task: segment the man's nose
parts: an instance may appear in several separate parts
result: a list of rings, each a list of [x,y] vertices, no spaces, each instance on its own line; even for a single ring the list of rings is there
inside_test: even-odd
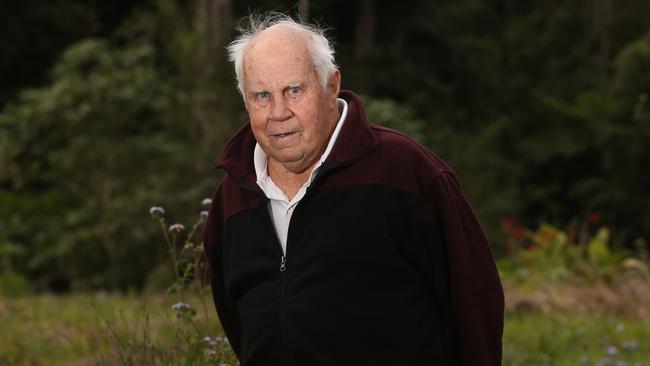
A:
[[[271,110],[269,115],[269,119],[277,121],[283,121],[288,119],[292,117],[293,115],[292,111],[288,107],[286,99],[282,96],[273,98],[271,105]]]

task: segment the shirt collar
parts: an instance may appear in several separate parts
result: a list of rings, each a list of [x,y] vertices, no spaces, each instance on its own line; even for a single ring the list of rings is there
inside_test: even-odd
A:
[[[309,186],[315,177],[320,167],[330,154],[338,138],[340,132],[345,122],[348,110],[348,103],[343,99],[337,97],[337,102],[341,111],[340,117],[325,150],[314,167],[304,186]],[[267,191],[267,183],[270,178],[268,175],[267,164],[267,155],[258,143],[255,144],[253,158],[254,166],[257,179],[257,183],[266,194]]]

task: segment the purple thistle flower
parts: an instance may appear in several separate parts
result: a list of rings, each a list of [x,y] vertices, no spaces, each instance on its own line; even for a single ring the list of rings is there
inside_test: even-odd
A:
[[[167,229],[171,232],[175,233],[179,233],[185,229],[184,225],[177,223],[172,225]]]
[[[181,302],[174,304],[172,307],[173,310],[177,312],[181,312],[191,310],[192,308],[189,304]]]
[[[611,346],[607,347],[607,353],[610,355],[614,355],[618,354],[618,349],[614,346]]]
[[[622,347],[627,350],[633,350],[638,348],[638,342],[634,341],[623,341],[622,343]]]
[[[154,218],[156,218],[164,215],[165,211],[162,207],[158,206],[152,206],[149,210],[150,215]]]

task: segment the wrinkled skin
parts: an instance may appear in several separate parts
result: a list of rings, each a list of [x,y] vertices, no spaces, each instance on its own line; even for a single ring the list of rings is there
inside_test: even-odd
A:
[[[258,143],[268,156],[268,170],[271,177],[285,192],[294,190],[289,187],[304,181],[325,149],[338,120],[339,114],[336,100],[340,87],[340,72],[335,70],[324,89],[314,68],[307,49],[306,34],[282,25],[276,25],[260,33],[245,52],[243,69],[244,79],[244,97],[253,133]]]

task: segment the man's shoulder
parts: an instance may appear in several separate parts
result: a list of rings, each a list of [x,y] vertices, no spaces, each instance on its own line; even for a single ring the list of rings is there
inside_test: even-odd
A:
[[[375,124],[371,124],[371,128],[380,142],[380,148],[378,152],[382,160],[388,159],[398,165],[412,167],[414,174],[434,177],[441,174],[452,173],[451,168],[438,156],[429,149],[411,137],[399,131]]]
[[[367,185],[388,187],[412,193],[422,197],[429,188],[438,178],[448,174],[453,174],[447,164],[424,146],[405,134],[385,127],[370,124],[368,129],[377,142],[371,150],[344,169],[328,176],[323,188],[331,188],[345,186],[360,186]]]

